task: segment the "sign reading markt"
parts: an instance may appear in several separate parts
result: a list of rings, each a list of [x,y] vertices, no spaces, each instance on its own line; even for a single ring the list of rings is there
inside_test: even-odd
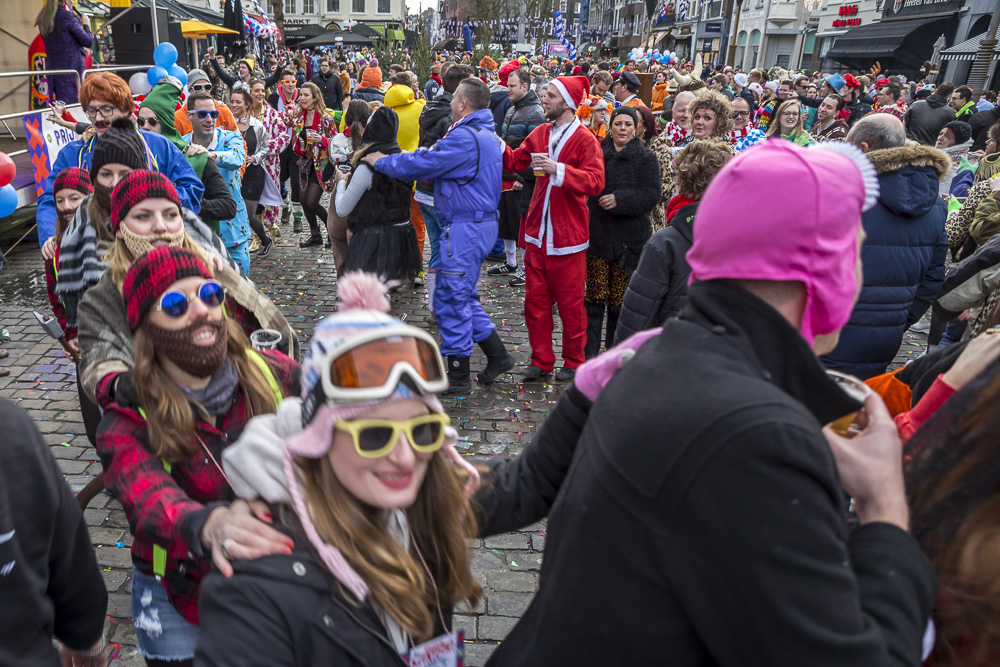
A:
[[[961,9],[962,0],[886,0],[884,18],[890,18],[908,16],[915,16],[948,12],[957,12]]]

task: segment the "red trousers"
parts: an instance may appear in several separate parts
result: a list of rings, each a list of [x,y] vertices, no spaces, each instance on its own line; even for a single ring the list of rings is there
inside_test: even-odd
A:
[[[423,258],[423,254],[425,242],[426,227],[423,215],[419,209],[416,201],[411,196],[410,208],[411,220],[416,232],[418,246],[421,258]]]
[[[587,320],[584,302],[584,295],[586,279],[586,253],[583,251],[567,255],[547,255],[544,250],[527,243],[524,258],[526,281],[525,315],[532,352],[531,363],[546,372],[551,372],[556,364],[552,340],[554,324],[552,308],[553,303],[557,304],[559,315],[563,325],[562,344],[563,366],[570,369],[578,368],[585,361],[586,327]]]

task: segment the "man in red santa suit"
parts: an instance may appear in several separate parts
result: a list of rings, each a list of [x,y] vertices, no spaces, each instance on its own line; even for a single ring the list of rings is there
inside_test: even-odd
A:
[[[530,364],[521,373],[526,380],[535,379],[553,371],[556,360],[552,344],[553,321],[552,304],[556,302],[563,327],[562,350],[563,364],[554,377],[562,382],[572,380],[577,367],[583,363],[586,338],[586,314],[583,300],[586,277],[585,251],[589,244],[589,216],[586,197],[600,195],[605,183],[602,151],[595,135],[581,124],[574,113],[586,97],[589,82],[583,75],[554,78],[541,100],[546,118],[555,122],[541,125],[531,132],[516,150],[507,147],[504,156],[504,170],[515,173],[532,166],[538,175],[525,225],[525,258],[526,286],[525,313],[532,353]]]

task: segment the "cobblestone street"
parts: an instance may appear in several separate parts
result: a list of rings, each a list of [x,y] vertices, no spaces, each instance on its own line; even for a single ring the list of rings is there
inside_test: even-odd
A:
[[[0,275],[0,326],[10,331],[10,341],[3,346],[11,355],[0,363],[10,369],[10,375],[0,379],[0,396],[14,400],[31,414],[74,491],[83,487],[101,468],[96,454],[86,438],[77,399],[75,368],[61,353],[58,343],[47,337],[32,315],[32,309],[50,316],[42,262],[33,236],[28,238],[8,256],[9,264]],[[458,610],[455,623],[466,630],[466,665],[481,665],[527,608],[537,587],[546,535],[544,523],[474,543],[473,567],[486,593],[477,608]],[[546,382],[520,383],[517,375],[509,375],[487,389],[474,384],[471,394],[443,401],[460,433],[459,451],[479,462],[498,456],[517,456],[556,402],[562,386]],[[251,278],[274,300],[296,330],[305,345],[317,320],[337,309],[332,254],[319,248],[300,249],[289,225],[269,258],[254,261]],[[128,522],[119,504],[102,492],[84,513],[110,595],[107,621],[114,667],[137,667],[145,664],[136,651],[130,608],[131,573]],[[508,288],[506,277],[487,279],[485,270],[480,284],[481,300],[521,367],[528,362],[529,352],[522,308],[524,288]],[[403,286],[392,295],[392,313],[417,326],[437,332],[429,317],[426,289]],[[913,358],[923,349],[924,335],[906,334],[897,362]],[[484,357],[477,348],[472,359],[473,373],[484,365]],[[13,239],[2,239],[0,247],[6,247]]]
[[[52,315],[46,295],[43,266],[34,237],[29,237],[8,256],[9,264],[0,275],[0,326],[10,332],[11,341],[3,345],[11,355],[0,363],[11,370],[8,377],[0,378],[0,395],[18,403],[32,415],[74,491],[83,487],[100,469],[98,458],[86,437],[77,398],[75,367],[64,357],[57,342],[47,337],[32,315],[32,310]],[[487,595],[477,608],[459,610],[455,623],[466,630],[466,664],[480,666],[525,610],[536,588],[545,540],[544,524],[537,524],[519,532],[494,537],[474,544],[473,567]],[[442,400],[460,433],[459,451],[479,462],[495,456],[517,456],[557,400],[561,385],[539,382],[521,384],[517,375],[508,375],[487,389],[474,384],[470,395]],[[333,256],[320,248],[300,249],[290,226],[267,259],[254,260],[251,276],[285,314],[304,346],[317,322],[337,308]],[[126,517],[119,504],[103,492],[91,502],[85,514],[110,596],[108,620],[114,667],[139,667],[145,663],[136,653],[130,608],[130,536]],[[522,309],[524,288],[508,288],[507,277],[486,279],[484,267],[480,298],[521,367],[530,357]],[[426,289],[403,286],[392,294],[392,313],[437,334],[429,315]],[[474,373],[485,364],[485,358],[477,348],[470,363]],[[16,237],[0,242],[6,248]]]

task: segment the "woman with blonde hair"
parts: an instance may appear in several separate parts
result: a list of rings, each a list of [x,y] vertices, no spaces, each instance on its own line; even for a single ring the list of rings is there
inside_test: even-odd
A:
[[[310,228],[310,237],[300,243],[301,248],[323,244],[323,239],[320,224],[326,227],[326,212],[320,204],[321,195],[333,187],[331,177],[336,170],[329,159],[329,144],[338,131],[333,117],[327,113],[322,93],[317,85],[310,82],[302,85],[299,90],[296,107],[286,106],[283,120],[285,126],[292,130],[291,147],[298,157],[300,202]]]
[[[279,351],[254,352],[238,324],[223,312],[227,292],[196,254],[182,248],[158,246],[135,260],[124,277],[123,292],[129,326],[135,337],[135,369],[125,374],[113,402],[107,402],[96,441],[108,492],[124,506],[132,535],[132,612],[138,649],[150,667],[191,665],[198,636],[198,591],[212,561],[224,572],[231,572],[230,560],[291,552],[292,541],[251,514],[249,503],[233,500],[232,488],[218,461],[226,447],[240,435],[247,421],[255,414],[273,413],[285,395],[291,393],[299,380],[297,364]],[[153,183],[145,195],[127,198],[112,212],[116,220],[180,217],[179,205],[167,187]]]
[[[814,142],[805,129],[801,109],[801,103],[797,100],[786,100],[777,109],[775,116],[766,133],[766,137],[779,136],[801,146],[808,146],[813,144]]]

